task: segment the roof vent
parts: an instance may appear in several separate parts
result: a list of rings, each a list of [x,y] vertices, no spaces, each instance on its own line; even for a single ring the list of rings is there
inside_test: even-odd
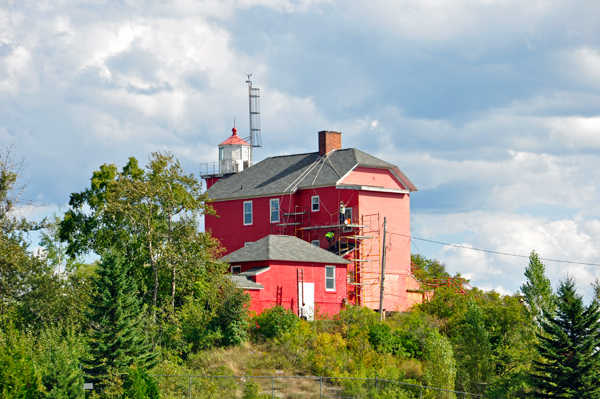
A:
[[[342,148],[341,143],[341,132],[329,131],[318,131],[319,141],[319,156],[323,156],[334,150],[339,150]]]

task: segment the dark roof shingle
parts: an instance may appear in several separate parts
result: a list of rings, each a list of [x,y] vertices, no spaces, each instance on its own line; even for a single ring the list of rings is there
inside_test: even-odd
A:
[[[224,176],[207,191],[209,198],[219,200],[284,194],[294,192],[298,189],[336,185],[339,180],[356,166],[391,169],[401,174],[401,178],[406,180],[412,190],[412,184],[396,166],[356,149],[337,150],[324,157],[319,157],[318,152],[312,153],[272,157],[266,159],[239,173]]]
[[[227,279],[228,277],[238,288],[243,289],[264,289],[264,288],[263,284],[254,282],[254,281],[249,278],[250,277],[239,275],[227,275]]]
[[[247,246],[241,248],[221,258],[222,261],[226,261],[230,263],[274,260],[324,263],[349,264],[351,262],[326,250],[309,243],[293,236],[277,235],[269,235]]]

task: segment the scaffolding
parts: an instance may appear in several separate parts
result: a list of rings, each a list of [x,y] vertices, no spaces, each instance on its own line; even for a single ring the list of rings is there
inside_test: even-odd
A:
[[[431,279],[419,279],[422,288],[421,291],[430,291],[434,290],[438,288],[444,287],[454,291],[455,293],[465,295],[472,290],[472,288],[466,279],[462,277],[440,276],[442,277]],[[420,269],[418,265],[411,261],[411,273],[414,275],[418,273]]]
[[[338,241],[330,250],[341,256],[350,255],[349,260],[353,263],[349,264],[347,279],[349,287],[347,301],[356,303],[356,305],[377,308],[379,304],[381,276],[381,226],[379,213],[364,215],[353,214],[343,223],[333,223],[321,225],[311,225],[309,208],[296,205],[291,211],[282,209],[282,222],[271,226],[271,234],[288,235],[293,235],[305,241],[309,240],[311,231],[318,230],[337,230]]]
[[[353,262],[348,271],[348,285],[354,286],[354,290],[349,290],[348,299],[351,300],[351,295],[355,296],[355,301],[357,305],[373,308],[377,307],[379,303],[381,276],[381,227],[379,214],[361,215],[359,223],[351,224],[343,227],[352,227],[352,231],[348,234],[340,237],[340,254],[352,252],[352,256],[349,260]]]
[[[280,209],[281,215],[281,222],[276,224],[271,224],[271,234],[282,235],[292,235],[305,240],[306,233],[304,232],[303,227],[310,226],[310,213],[308,207],[296,205],[293,209],[290,210]]]

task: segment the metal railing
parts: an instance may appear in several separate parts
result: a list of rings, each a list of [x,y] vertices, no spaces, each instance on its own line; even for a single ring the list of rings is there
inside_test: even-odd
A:
[[[161,395],[167,398],[238,398],[242,396],[245,387],[252,381],[259,385],[254,389],[259,391],[259,398],[284,398],[290,396],[296,397],[301,393],[303,398],[358,398],[370,398],[376,391],[379,397],[385,397],[450,399],[459,398],[484,397],[483,395],[426,386],[409,383],[376,378],[300,376],[274,375],[270,376],[252,376],[248,375],[238,376],[216,375],[154,375],[158,382]]]

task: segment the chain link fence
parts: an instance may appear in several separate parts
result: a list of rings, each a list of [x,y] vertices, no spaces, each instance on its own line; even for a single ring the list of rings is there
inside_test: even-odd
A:
[[[214,376],[192,375],[153,375],[158,380],[161,397],[168,399],[186,399],[235,398],[250,397],[262,399],[289,398],[319,398],[360,399],[364,398],[433,399],[457,399],[483,397],[482,395],[431,387],[408,383],[375,378],[329,377],[305,376],[286,376],[282,375],[264,376]]]

